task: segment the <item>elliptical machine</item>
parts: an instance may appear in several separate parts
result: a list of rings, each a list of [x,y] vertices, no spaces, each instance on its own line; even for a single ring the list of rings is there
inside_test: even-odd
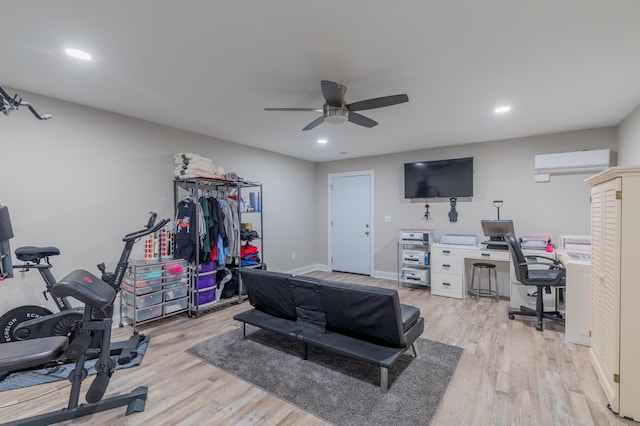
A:
[[[75,367],[68,377],[72,384],[67,409],[12,422],[11,424],[51,424],[110,409],[127,405],[126,415],[139,411],[144,411],[147,395],[147,387],[141,386],[128,393],[102,400],[115,369],[115,362],[110,356],[110,343],[114,302],[128,264],[128,260],[135,242],[140,238],[161,229],[170,219],[165,219],[154,225],[156,216],[153,212],[144,229],[128,234],[123,239],[125,246],[114,273],[105,278],[113,280],[109,284],[85,270],[77,270],[72,272],[59,282],[51,286],[50,291],[54,297],[72,297],[85,304],[81,320],[75,324],[76,333],[71,336],[52,336],[27,340],[9,342],[2,345],[0,353],[0,372],[20,370],[47,363],[58,358],[63,354],[68,358],[75,360]],[[5,208],[0,206],[0,277],[10,278],[12,268],[8,240],[13,237],[8,212]],[[84,362],[93,352],[97,353],[98,360],[95,365],[97,375],[89,387],[85,398],[88,404],[78,404],[82,382],[88,375]],[[93,341],[100,342],[95,349],[90,346]]]

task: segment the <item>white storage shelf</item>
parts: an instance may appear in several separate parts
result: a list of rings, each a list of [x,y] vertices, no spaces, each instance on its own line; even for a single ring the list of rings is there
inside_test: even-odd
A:
[[[132,261],[126,271],[120,295],[121,323],[123,318],[128,318],[136,333],[136,326],[141,323],[154,320],[187,311],[189,304],[190,273],[187,262],[183,260],[166,260],[162,261]]]
[[[426,287],[431,285],[430,267],[430,247],[432,236],[431,230],[403,229],[399,231],[398,242],[398,284],[411,284]]]

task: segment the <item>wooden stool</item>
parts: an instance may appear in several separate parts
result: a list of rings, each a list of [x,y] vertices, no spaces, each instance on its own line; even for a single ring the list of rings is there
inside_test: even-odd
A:
[[[488,297],[495,297],[496,301],[499,301],[498,282],[497,277],[496,266],[495,264],[479,262],[473,264],[472,277],[472,288],[470,293],[476,296],[476,300],[479,300],[479,296]],[[484,288],[481,288],[481,270],[487,270],[488,282],[488,289]],[[496,288],[494,291],[492,287],[491,270],[493,272]],[[478,273],[477,281],[475,278],[477,269]]]

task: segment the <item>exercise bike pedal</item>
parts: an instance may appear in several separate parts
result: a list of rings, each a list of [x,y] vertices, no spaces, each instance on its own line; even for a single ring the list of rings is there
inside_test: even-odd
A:
[[[86,397],[86,401],[89,403],[95,403],[101,400],[103,397],[109,384],[110,376],[106,374],[99,374],[96,378],[91,384],[87,392]]]
[[[75,337],[71,342],[65,352],[66,357],[72,360],[76,360],[82,355],[86,353],[88,349],[92,339],[91,334],[87,333],[83,333],[75,336]]]

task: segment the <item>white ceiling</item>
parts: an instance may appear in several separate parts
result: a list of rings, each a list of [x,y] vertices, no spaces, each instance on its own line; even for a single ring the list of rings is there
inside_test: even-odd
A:
[[[325,161],[465,143],[616,125],[640,103],[640,0],[395,0],[304,1],[298,0],[143,0],[79,1],[22,0],[3,2],[0,44],[0,85],[53,97],[312,161]],[[360,113],[381,123],[370,129],[350,123],[336,124],[324,123],[307,133],[300,130],[321,114],[314,112],[266,112],[265,107],[322,107],[320,81],[324,79],[347,85],[346,102],[404,93],[410,97],[407,103]],[[91,62],[80,62],[63,54],[66,47],[80,48],[94,55]],[[513,112],[498,117],[492,109],[510,103]],[[318,146],[317,138],[327,138],[327,145]]]

